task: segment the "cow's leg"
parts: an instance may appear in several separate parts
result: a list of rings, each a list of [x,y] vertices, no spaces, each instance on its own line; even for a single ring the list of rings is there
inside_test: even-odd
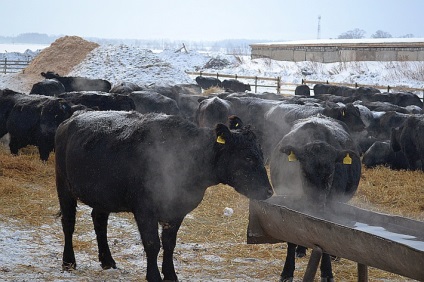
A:
[[[100,212],[94,209],[93,209],[91,214],[93,221],[95,231],[98,245],[99,256],[99,260],[103,269],[108,269],[112,268],[116,269],[116,264],[112,257],[107,240],[107,225],[108,221],[109,213]]]
[[[162,272],[164,276],[164,280],[169,281],[178,281],[173,262],[173,255],[176,244],[177,233],[182,223],[183,219],[180,219],[165,223],[161,223],[163,228],[162,233],[163,260],[162,267]]]
[[[26,146],[28,144],[22,140],[12,135],[10,135],[10,140],[9,144],[10,152],[14,155],[18,155],[18,150]]]
[[[282,274],[281,272],[280,282],[291,281],[293,281],[295,266],[295,256],[296,244],[288,243],[286,258],[283,269]]]
[[[74,232],[76,216],[76,210],[77,202],[75,198],[71,195],[67,186],[61,177],[57,176],[56,179],[58,196],[59,200],[61,215],[61,220],[64,236],[64,242],[65,240],[63,255],[62,269],[67,270],[76,269],[76,262],[73,248],[73,244],[72,237]]]
[[[158,233],[158,220],[154,217],[152,213],[146,213],[137,211],[139,212],[134,212],[135,219],[139,230],[144,248],[147,258],[147,272],[146,277],[147,281],[162,281],[160,273],[158,268],[157,259],[160,249],[160,241]]]
[[[333,282],[334,280],[333,275],[331,262],[331,258],[329,254],[323,253],[320,267],[321,273],[321,282]]]
[[[40,146],[38,146],[38,149],[40,157],[41,160],[46,162],[48,160],[50,153],[50,149]]]
[[[306,252],[307,248],[303,246],[298,245],[296,248],[296,257],[301,258],[306,256]]]

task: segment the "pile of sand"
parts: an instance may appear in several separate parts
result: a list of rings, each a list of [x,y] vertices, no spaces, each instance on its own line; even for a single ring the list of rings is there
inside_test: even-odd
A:
[[[52,71],[60,75],[65,76],[71,71],[73,67],[79,64],[83,60],[84,60],[88,53],[99,46],[99,44],[93,42],[87,41],[80,37],[76,36],[66,36],[58,39],[48,47],[41,51],[29,65],[25,68],[24,73],[30,75],[38,75],[42,72]]]

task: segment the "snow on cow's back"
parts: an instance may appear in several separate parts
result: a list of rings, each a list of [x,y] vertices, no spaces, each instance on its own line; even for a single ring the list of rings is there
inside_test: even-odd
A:
[[[326,132],[329,132],[331,137],[339,142],[344,144],[345,143],[353,142],[347,126],[341,122],[332,118],[320,114],[318,115],[303,119],[300,119],[295,122],[290,132],[286,135],[288,138],[292,135],[295,135],[297,140],[300,141],[299,136],[299,131],[305,130],[305,141],[309,140],[308,135],[308,129],[307,131],[308,124],[316,126],[322,129],[321,134],[325,135]]]
[[[95,139],[98,141],[104,136],[113,136],[113,139],[117,141],[122,141],[131,139],[135,132],[141,128],[143,123],[147,121],[152,122],[168,119],[171,116],[164,114],[141,114],[135,111],[77,111],[69,120],[69,122],[73,122],[77,129],[83,129],[90,128],[90,136],[86,136],[92,143]]]

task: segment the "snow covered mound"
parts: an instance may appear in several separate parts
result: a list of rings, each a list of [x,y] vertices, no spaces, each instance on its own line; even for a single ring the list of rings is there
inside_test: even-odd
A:
[[[133,82],[139,85],[170,85],[184,83],[195,83],[193,79],[186,74],[185,71],[190,71],[203,67],[209,59],[208,57],[196,52],[177,52],[170,50],[165,50],[160,53],[155,53],[149,50],[139,48],[125,45],[102,45],[94,50],[78,65],[67,75],[72,76],[80,76],[94,78],[101,78],[109,81],[113,84],[117,84],[121,81]]]

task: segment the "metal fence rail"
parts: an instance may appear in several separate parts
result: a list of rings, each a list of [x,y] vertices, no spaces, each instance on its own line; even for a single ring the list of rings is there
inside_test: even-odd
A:
[[[26,68],[30,62],[30,60],[22,61],[24,60],[8,60],[6,57],[4,60],[0,60],[0,72],[5,74],[8,73],[16,73]]]

